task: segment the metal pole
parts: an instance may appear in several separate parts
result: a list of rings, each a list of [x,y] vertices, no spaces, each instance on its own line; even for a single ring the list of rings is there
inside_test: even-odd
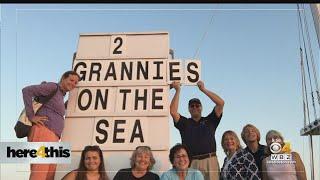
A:
[[[310,133],[309,137],[310,151],[310,158],[311,172],[311,180],[314,180],[314,160],[313,147],[313,143],[312,136]]]

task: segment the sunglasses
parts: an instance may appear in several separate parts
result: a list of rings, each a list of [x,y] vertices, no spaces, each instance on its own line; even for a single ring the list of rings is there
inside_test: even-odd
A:
[[[188,107],[193,108],[198,108],[202,106],[199,104],[193,104]]]
[[[151,148],[148,146],[138,146],[137,145],[136,150],[143,148],[141,149],[146,149],[151,151]]]

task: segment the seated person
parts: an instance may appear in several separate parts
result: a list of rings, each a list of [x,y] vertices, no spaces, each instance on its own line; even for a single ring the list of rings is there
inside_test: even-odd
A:
[[[94,180],[109,180],[109,179],[106,173],[104,164],[103,155],[101,149],[97,146],[86,146],[82,152],[81,157],[81,158],[78,169],[74,170],[70,172],[61,179],[64,180],[83,180],[87,179]]]
[[[130,161],[131,168],[121,169],[118,171],[114,178],[114,180],[138,180],[136,179],[143,180],[159,180],[159,176],[157,174],[150,172],[150,171],[155,163],[155,159],[154,158],[150,147],[146,146],[138,146],[131,156]]]
[[[195,169],[189,168],[191,163],[190,156],[190,154],[186,146],[181,144],[176,144],[175,146],[170,149],[169,159],[173,167],[173,168],[166,172],[162,174],[161,179],[162,180],[181,180],[179,179],[188,180],[203,180],[204,178],[201,172],[200,171]]]

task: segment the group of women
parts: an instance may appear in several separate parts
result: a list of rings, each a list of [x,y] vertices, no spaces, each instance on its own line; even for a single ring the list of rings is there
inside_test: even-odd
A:
[[[273,180],[283,179],[292,180],[306,180],[305,168],[298,153],[290,151],[290,148],[285,148],[284,138],[280,133],[274,130],[270,130],[266,135],[266,146],[259,144],[260,138],[260,133],[258,129],[252,125],[246,125],[243,129],[241,136],[247,147],[242,149],[239,139],[234,131],[230,130],[224,132],[222,136],[221,145],[226,155],[219,177],[223,180],[236,179],[245,179],[256,180],[254,179]],[[28,86],[22,89],[25,107],[27,115],[33,125],[28,137],[28,142],[58,142],[61,136],[64,125],[65,105],[63,99],[67,92],[75,88],[81,77],[74,71],[67,71],[62,76],[58,84],[51,82]],[[204,179],[203,173],[196,169],[189,168],[192,160],[188,148],[182,144],[178,144],[170,149],[169,159],[172,165],[172,169],[162,173],[161,177],[150,171],[155,163],[155,159],[150,148],[146,146],[138,146],[131,156],[130,162],[131,168],[123,169],[119,170],[113,179],[118,180],[128,180],[132,179],[151,180],[155,179],[170,180],[200,180]],[[74,170],[63,177],[64,180],[73,179],[79,180],[90,179],[104,180],[109,178],[106,173],[102,151],[98,146],[86,146],[82,152],[78,169]],[[31,164],[30,180],[50,179],[54,179],[56,164]],[[33,112],[32,101],[34,97],[47,96],[55,91],[55,95],[35,113]],[[271,152],[271,146],[276,142],[278,145],[276,153],[286,153],[290,157],[290,161],[277,163],[277,161],[272,161],[271,155],[276,152]],[[203,89],[203,84],[198,88]]]
[[[283,136],[278,131],[272,130],[269,131],[266,136],[266,141],[267,145],[263,154],[262,169],[262,176],[259,175],[259,168],[254,156],[249,152],[247,148],[242,148],[240,141],[237,135],[234,131],[228,130],[223,133],[222,137],[221,144],[226,155],[221,171],[220,179],[224,180],[235,179],[239,180],[244,179],[257,180],[261,179],[266,180],[272,179],[305,180],[306,176],[304,166],[298,153],[290,151],[288,148],[277,153],[287,153],[292,154],[292,158],[290,162],[286,163],[282,162],[272,162],[270,158],[271,154],[270,147],[275,140],[281,145],[282,150],[285,144]],[[146,146],[139,146],[134,150],[130,159],[131,168],[121,169],[114,175],[114,180],[133,180],[137,179],[144,180],[202,180],[205,178],[199,170],[190,168],[190,164],[192,160],[188,148],[182,144],[177,144],[170,149],[169,159],[172,165],[171,169],[163,173],[159,176],[151,171],[156,162],[150,147]],[[72,171],[63,177],[63,180],[77,180],[88,179],[107,180],[108,178],[105,168],[101,149],[97,146],[86,146],[82,152],[78,169]]]
[[[290,147],[285,145],[284,138],[279,131],[273,130],[268,131],[266,135],[266,142],[267,146],[264,146],[263,153],[251,153],[248,142],[250,140],[250,136],[245,135],[247,129],[254,127],[251,134],[255,134],[255,138],[256,144],[262,146],[259,144],[260,138],[260,132],[252,124],[243,129],[242,137],[247,145],[247,148],[242,148],[239,138],[234,131],[229,130],[224,132],[222,137],[221,144],[226,155],[221,172],[220,178],[224,180],[235,179],[244,179],[257,180],[261,179],[266,180],[279,180],[283,179],[290,180],[306,180],[306,174],[304,165],[298,153],[291,151]],[[293,157],[286,159],[280,159],[272,160],[271,155],[275,156],[278,154],[287,154],[287,157]]]
[[[181,144],[178,144],[170,149],[169,159],[172,164],[173,168],[166,172],[162,174],[161,178],[160,178],[158,174],[151,172],[151,170],[156,161],[149,146],[138,146],[133,152],[130,159],[130,168],[120,169],[116,174],[113,179],[116,180],[157,180],[161,179],[166,180],[177,179],[203,180],[203,177],[200,171],[193,169],[189,168],[190,162],[190,158],[187,147]],[[65,180],[82,180],[86,179],[97,180],[107,180],[109,179],[106,173],[102,152],[99,146],[86,146],[82,152],[80,161],[78,169],[72,171],[65,175],[62,179]]]

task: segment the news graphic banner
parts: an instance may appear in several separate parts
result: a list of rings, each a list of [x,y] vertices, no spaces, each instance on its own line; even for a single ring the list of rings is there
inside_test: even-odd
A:
[[[72,163],[71,162],[71,151],[69,143],[61,142],[1,142],[0,149],[1,160],[0,163],[38,163],[40,164],[45,163],[68,164]]]
[[[73,64],[73,68],[80,76],[80,80],[77,87],[70,92],[66,117],[64,132],[62,136],[62,141],[71,142],[73,151],[81,151],[85,145],[98,145],[104,150],[134,150],[137,146],[144,145],[148,145],[154,150],[169,150],[169,85],[174,81],[179,81],[185,85],[195,85],[201,78],[201,64],[199,60],[178,60],[170,59],[169,50],[169,36],[168,32],[145,32],[141,33],[103,33],[81,34],[78,43],[78,49]]]

